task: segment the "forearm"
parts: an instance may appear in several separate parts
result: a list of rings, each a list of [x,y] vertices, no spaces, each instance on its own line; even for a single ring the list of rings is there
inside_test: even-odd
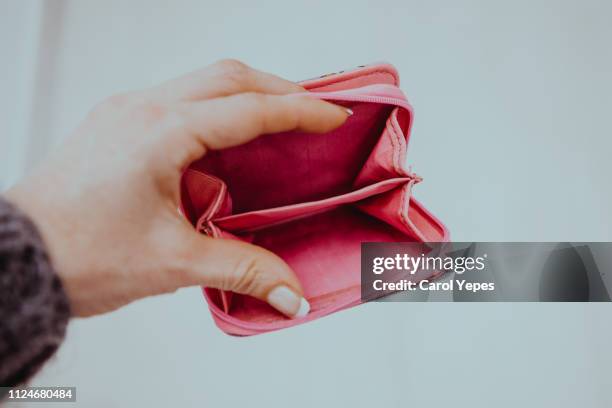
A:
[[[34,224],[20,211],[0,197],[0,386],[14,386],[28,380],[57,349],[63,339],[70,314],[69,302],[60,280],[54,271],[43,241]]]

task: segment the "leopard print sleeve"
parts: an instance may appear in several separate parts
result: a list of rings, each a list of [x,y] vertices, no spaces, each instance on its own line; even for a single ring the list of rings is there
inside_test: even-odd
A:
[[[60,280],[54,271],[42,239],[34,224],[20,211],[0,197],[0,386],[11,387],[22,383],[29,379],[57,349],[62,341],[70,315],[69,302]]]

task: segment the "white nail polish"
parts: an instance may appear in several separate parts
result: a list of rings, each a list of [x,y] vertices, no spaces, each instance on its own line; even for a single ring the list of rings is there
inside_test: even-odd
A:
[[[310,310],[310,306],[306,299],[298,295],[292,290],[286,286],[279,286],[270,291],[267,298],[269,304],[284,314],[293,318],[306,316]]]
[[[345,108],[345,111],[349,114],[347,115],[352,116],[354,112],[353,111],[353,110],[349,108]]]
[[[304,317],[309,313],[310,309],[310,305],[308,301],[304,298],[301,298],[300,305],[298,312],[296,313],[294,317],[297,318]]]

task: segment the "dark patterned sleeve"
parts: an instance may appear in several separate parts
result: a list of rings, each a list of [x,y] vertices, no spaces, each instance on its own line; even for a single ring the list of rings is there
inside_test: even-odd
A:
[[[57,349],[63,339],[70,314],[68,299],[64,291],[60,280],[54,271],[40,235],[32,222],[22,213],[0,197],[0,386],[8,387],[18,385],[28,380]]]

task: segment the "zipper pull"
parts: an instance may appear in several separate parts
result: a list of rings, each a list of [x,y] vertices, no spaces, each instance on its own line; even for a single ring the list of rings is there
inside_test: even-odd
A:
[[[412,165],[409,165],[407,169],[407,176],[412,179],[412,183],[415,184],[419,183],[424,180],[423,179],[422,177],[412,171]]]

